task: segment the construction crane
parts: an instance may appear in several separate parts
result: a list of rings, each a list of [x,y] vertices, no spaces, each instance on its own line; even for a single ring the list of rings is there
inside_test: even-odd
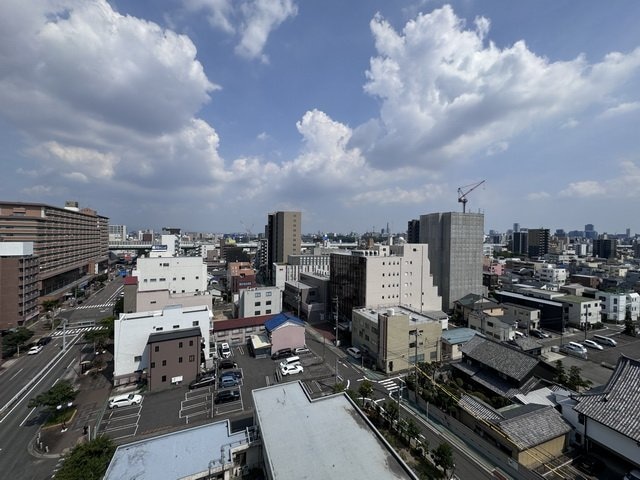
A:
[[[458,188],[458,202],[463,204],[463,213],[466,213],[466,206],[467,200],[466,196],[474,190],[485,182],[483,179],[482,181],[472,184],[464,186]]]

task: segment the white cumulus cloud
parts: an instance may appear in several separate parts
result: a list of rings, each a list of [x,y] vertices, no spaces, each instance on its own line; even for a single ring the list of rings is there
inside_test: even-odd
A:
[[[419,14],[398,32],[378,14],[371,22],[377,55],[371,59],[364,90],[382,101],[380,115],[354,130],[352,144],[359,147],[369,160],[381,168],[394,168],[400,165],[417,164],[426,169],[438,169],[448,161],[496,151],[491,146],[504,144],[524,130],[557,116],[570,117],[579,115],[585,108],[601,101],[640,68],[640,48],[628,54],[610,53],[599,63],[589,64],[583,56],[567,61],[551,61],[532,52],[522,40],[503,49],[488,41],[490,21],[484,18],[476,18],[473,28],[467,28],[464,20],[458,17],[449,5],[427,14]]]

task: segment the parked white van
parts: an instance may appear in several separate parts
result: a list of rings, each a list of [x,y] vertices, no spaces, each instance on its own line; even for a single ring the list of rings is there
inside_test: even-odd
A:
[[[587,353],[587,349],[581,344],[576,342],[570,342],[565,346],[569,349],[579,353],[583,353],[585,354]]]
[[[598,343],[602,345],[613,346],[617,346],[617,342],[611,338],[601,335],[594,335],[592,338]]]
[[[280,363],[280,367],[282,368],[296,364],[301,364],[299,356],[292,356],[285,359],[281,362]]]

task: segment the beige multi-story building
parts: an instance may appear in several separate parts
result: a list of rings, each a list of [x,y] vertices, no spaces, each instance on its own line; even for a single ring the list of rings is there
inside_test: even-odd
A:
[[[92,209],[79,209],[77,202],[67,202],[65,209],[44,204],[13,202],[0,202],[0,242],[33,242],[33,254],[39,258],[39,290],[40,300],[60,298],[72,288],[83,285],[93,276],[105,270],[108,258],[108,218],[99,215]]]
[[[406,370],[415,366],[416,363],[441,361],[441,337],[443,329],[447,329],[447,320],[446,315],[442,316],[441,312],[419,313],[397,305],[392,308],[381,308],[377,309],[365,308],[353,310],[352,337],[352,344],[370,356],[375,362],[378,368],[387,373]]]
[[[402,245],[376,245],[370,250],[354,250],[348,254],[330,254],[330,283],[333,297],[338,299],[340,318],[350,320],[352,309],[365,307],[374,308],[388,306],[401,305],[418,312],[437,311],[442,315],[442,300],[438,294],[431,275],[427,250],[428,246],[424,244],[406,244]]]
[[[23,325],[31,319],[38,315],[38,299],[39,293],[38,282],[39,264],[38,257],[33,254],[33,242],[0,242],[0,331]]]
[[[289,255],[299,255],[301,252],[301,212],[289,211],[281,211],[268,214],[268,223],[266,227],[266,235],[268,243],[267,269],[268,277],[273,284],[274,280],[273,267],[273,263],[283,263],[287,261]]]

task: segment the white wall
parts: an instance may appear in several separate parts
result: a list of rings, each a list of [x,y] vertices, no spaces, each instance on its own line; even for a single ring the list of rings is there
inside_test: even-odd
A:
[[[201,257],[163,257],[161,258],[140,258],[137,262],[137,267],[131,275],[138,277],[138,292],[167,289],[174,294],[203,292],[207,290],[207,269],[206,265]]]
[[[148,368],[148,349],[147,342],[150,334],[188,328],[199,327],[203,338],[205,359],[212,358],[209,346],[210,330],[211,321],[213,317],[210,309],[206,307],[191,307],[187,308],[175,307],[168,307],[163,310],[125,314],[121,314],[119,319],[114,321],[114,377],[118,377]],[[135,356],[141,356],[140,362],[135,360]]]
[[[238,304],[239,311],[238,316],[241,318],[259,316],[271,314],[276,314],[282,312],[282,296],[279,287],[261,287],[257,288],[240,290]]]

